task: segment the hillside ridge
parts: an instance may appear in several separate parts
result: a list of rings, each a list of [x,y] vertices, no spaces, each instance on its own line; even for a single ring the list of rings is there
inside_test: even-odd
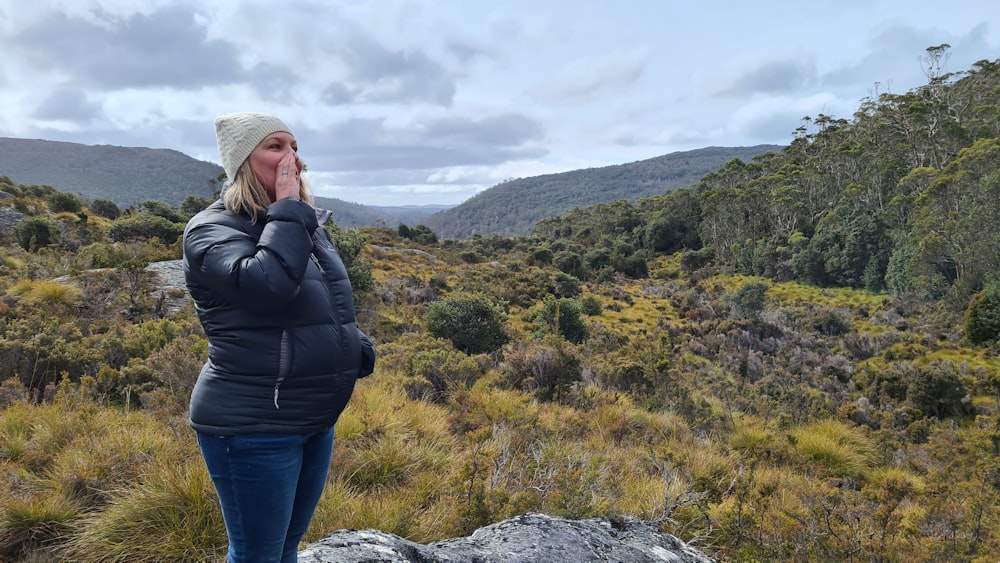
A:
[[[466,238],[473,235],[497,234],[507,236],[526,235],[539,220],[554,217],[570,210],[620,200],[634,202],[642,198],[664,194],[678,188],[690,186],[734,159],[748,161],[757,155],[780,150],[780,145],[757,145],[748,147],[708,147],[687,151],[680,151],[632,162],[510,180],[479,193],[458,206],[431,216],[426,224],[442,238]]]
[[[332,210],[337,223],[346,227],[388,226],[425,224],[443,238],[465,238],[474,234],[526,235],[538,220],[556,216],[568,210],[622,199],[632,201],[695,183],[733,158],[748,160],[757,154],[781,148],[776,145],[758,145],[751,147],[712,147],[671,153],[638,161],[509,180],[487,189],[457,206],[370,206],[318,195],[317,203]],[[70,142],[0,137],[0,173],[18,184],[51,186],[62,192],[74,193],[88,200],[107,199],[125,208],[150,199],[177,206],[188,196],[211,198],[217,189],[222,167],[216,163],[198,160],[174,149],[83,144]]]

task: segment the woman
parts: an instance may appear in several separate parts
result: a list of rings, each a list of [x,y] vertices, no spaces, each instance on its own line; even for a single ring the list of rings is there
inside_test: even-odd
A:
[[[322,225],[331,213],[312,208],[295,137],[279,118],[261,113],[231,113],[216,118],[217,143],[229,182],[221,198],[189,221],[184,234],[184,263],[186,282],[209,341],[209,354],[191,395],[190,420],[220,501],[229,539],[228,563],[296,561],[298,548],[324,488],[333,448],[333,426],[350,398],[357,379],[369,375],[374,369],[375,351],[370,339],[357,328],[351,286],[343,263]]]

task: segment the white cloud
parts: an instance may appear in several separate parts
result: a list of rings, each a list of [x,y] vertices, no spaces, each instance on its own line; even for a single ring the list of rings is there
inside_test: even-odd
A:
[[[924,82],[918,58],[929,45],[952,44],[947,71],[963,71],[979,59],[1000,59],[1000,4],[992,0],[956,0],[946,6],[927,0],[886,0],[798,3],[770,0],[759,4],[728,0],[710,5],[643,0],[613,3],[596,0],[507,0],[497,3],[426,0],[356,0],[352,2],[235,0],[210,3],[172,0],[0,0],[0,105],[0,136],[174,148],[201,160],[217,160],[212,121],[217,114],[247,109],[280,115],[295,128],[318,193],[364,203],[457,203],[505,179],[632,161],[705,146],[786,143],[803,116],[821,113],[847,119],[877,84],[900,93]]]

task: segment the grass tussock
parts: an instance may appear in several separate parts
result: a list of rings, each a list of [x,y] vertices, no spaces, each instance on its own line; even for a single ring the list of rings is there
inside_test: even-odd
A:
[[[30,306],[63,307],[74,307],[80,304],[82,293],[79,289],[69,284],[48,280],[21,280],[8,289],[8,293],[17,299],[21,305]]]
[[[69,532],[72,522],[80,513],[79,507],[62,497],[55,495],[17,495],[6,498],[0,513],[0,559],[15,561],[28,554],[35,552],[47,552],[62,538]]]
[[[183,464],[155,464],[150,467],[142,482],[116,491],[116,502],[99,511],[87,514],[76,521],[73,535],[58,552],[65,560],[82,561],[131,562],[206,561],[223,559],[227,543],[225,527],[212,483],[204,466],[198,458]]]
[[[822,475],[853,478],[858,477],[870,468],[874,454],[874,443],[859,429],[835,420],[827,420],[814,423],[798,429],[793,433],[796,450],[807,464]]]

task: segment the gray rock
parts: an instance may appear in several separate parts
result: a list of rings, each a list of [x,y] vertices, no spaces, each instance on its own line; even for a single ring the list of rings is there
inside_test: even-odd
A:
[[[5,207],[0,207],[0,227],[5,229],[12,228],[21,220],[27,216],[23,213],[17,211],[11,207],[3,206]],[[1,193],[7,193],[5,192],[0,192]]]
[[[156,276],[154,294],[159,296],[163,313],[169,316],[178,312],[190,299],[187,293],[182,260],[171,260],[167,261],[152,262],[145,269]]]
[[[468,563],[601,562],[634,563],[671,562],[684,563],[709,563],[715,560],[690,547],[677,538],[662,531],[656,524],[628,518],[617,520],[598,518],[571,520],[534,513],[529,513],[478,529],[471,536],[445,540],[425,545],[377,530],[337,530],[299,552],[298,563],[397,563]]]

